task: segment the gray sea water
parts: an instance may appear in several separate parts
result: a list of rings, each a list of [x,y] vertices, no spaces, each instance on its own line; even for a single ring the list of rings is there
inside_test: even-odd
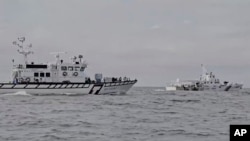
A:
[[[239,92],[167,92],[162,88],[158,88],[134,87],[125,95],[86,95],[82,96],[52,95],[37,96],[25,94],[5,94],[0,96],[0,141],[100,141],[192,141],[229,141],[229,124],[250,124],[250,89],[244,89]]]

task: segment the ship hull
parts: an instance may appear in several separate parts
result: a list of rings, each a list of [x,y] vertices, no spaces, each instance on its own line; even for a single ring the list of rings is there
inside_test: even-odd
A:
[[[168,86],[166,87],[166,91],[238,91],[242,89],[243,85],[241,84],[234,84],[230,85],[204,85],[204,86],[197,88],[199,89],[186,88],[174,86]]]
[[[49,94],[123,94],[127,92],[137,81],[135,80],[133,81],[112,82],[104,83],[106,82],[98,83],[89,83],[91,84],[85,83],[71,83],[67,84],[63,83],[39,83],[18,84],[6,83],[0,83],[0,94],[13,93],[21,92],[24,91],[25,93],[32,94],[42,95]]]

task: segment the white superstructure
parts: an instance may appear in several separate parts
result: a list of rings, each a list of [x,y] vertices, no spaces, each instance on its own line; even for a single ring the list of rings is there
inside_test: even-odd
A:
[[[206,66],[202,65],[202,74],[200,80],[200,81],[202,85],[204,90],[209,90],[222,91],[237,90],[242,89],[243,85],[243,84],[236,83],[234,84],[235,83],[230,83],[227,81],[223,81],[225,82],[221,83],[219,78],[218,78],[211,72],[209,73],[205,67]]]

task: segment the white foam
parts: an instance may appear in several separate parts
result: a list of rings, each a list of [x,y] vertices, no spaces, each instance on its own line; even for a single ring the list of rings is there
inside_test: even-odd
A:
[[[153,91],[160,92],[166,91],[167,90],[161,89],[156,89]]]
[[[24,91],[19,91],[15,93],[7,93],[2,95],[9,96],[16,96],[14,95],[23,96],[32,96],[32,95],[27,93]]]

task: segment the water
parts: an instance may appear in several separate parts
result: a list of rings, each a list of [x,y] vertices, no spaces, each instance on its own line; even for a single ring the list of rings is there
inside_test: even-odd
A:
[[[229,141],[229,124],[249,124],[250,120],[250,89],[245,89],[239,92],[165,92],[163,88],[133,88],[125,95],[95,95],[73,96],[64,95],[58,96],[34,96],[24,93],[0,95],[0,141],[12,140],[25,141],[29,140],[36,141],[131,141]]]

